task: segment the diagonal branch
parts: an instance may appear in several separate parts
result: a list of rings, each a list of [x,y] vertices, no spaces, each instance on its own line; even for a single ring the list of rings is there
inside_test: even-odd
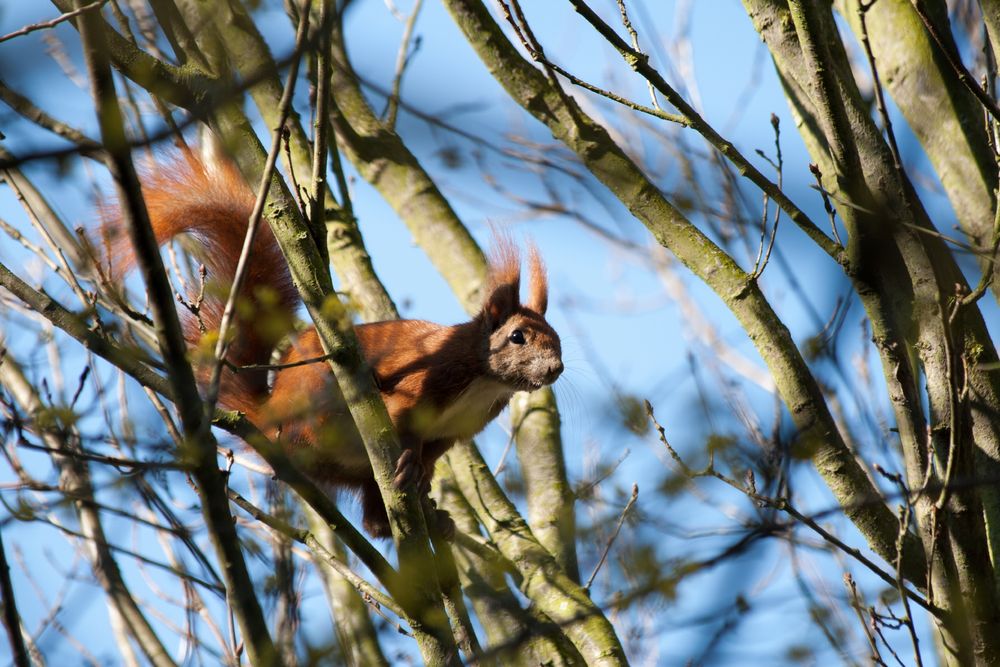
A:
[[[787,213],[790,219],[794,222],[821,248],[834,260],[842,264],[846,262],[843,249],[818,228],[805,213],[784,194],[780,187],[765,176],[737,150],[733,144],[721,136],[648,62],[648,57],[631,46],[582,0],[568,0],[577,12],[594,27],[597,32],[616,48],[629,65],[644,78],[674,106],[688,122],[691,128],[698,132],[715,148],[734,164],[739,173],[756,185]]]
[[[608,667],[627,664],[623,650],[612,625],[579,584],[570,579],[548,551],[540,544],[492,475],[477,449],[471,442],[459,442],[445,456],[459,489],[472,506],[484,526],[489,532],[502,554],[516,566],[522,578],[519,584],[523,593],[530,598],[535,606],[555,623],[563,627],[567,636],[589,665]]]

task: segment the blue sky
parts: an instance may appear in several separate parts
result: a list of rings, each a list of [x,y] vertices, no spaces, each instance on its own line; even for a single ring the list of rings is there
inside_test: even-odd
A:
[[[732,512],[749,512],[745,502],[716,484],[700,485],[706,496],[683,494],[668,500],[654,492],[666,473],[660,445],[649,435],[632,435],[615,423],[611,391],[651,400],[675,447],[699,462],[709,429],[734,430],[733,418],[720,413],[710,425],[700,410],[688,355],[700,342],[655,275],[564,216],[525,218],[478,173],[468,144],[405,113],[398,130],[484,246],[492,222],[537,240],[552,276],[550,320],[563,337],[568,371],[556,387],[562,411],[567,462],[574,483],[593,476],[596,462],[613,463],[629,453],[600,491],[605,502],[580,507],[582,521],[618,512],[633,482],[641,486],[640,506],[644,513],[675,518],[693,536],[729,523]],[[741,5],[734,0],[690,2],[691,71],[671,46],[678,44],[678,2],[650,0],[632,14],[643,46],[674,85],[697,81],[688,94],[710,122],[769,174],[766,163],[753,155],[756,148],[772,153],[771,113],[781,118],[786,191],[817,220],[825,220],[807,168],[809,159],[796,132],[767,55]],[[686,624],[709,608],[700,600],[723,598],[739,588],[758,592],[753,619],[739,628],[736,642],[718,654],[719,664],[740,664],[740,655],[729,649],[742,645],[753,655],[776,657],[800,636],[822,641],[807,620],[782,546],[774,542],[756,548],[729,568],[686,581],[661,626],[663,664],[675,664],[705,637],[705,627]],[[423,112],[440,115],[504,146],[515,133],[543,143],[552,137],[505,96],[461,37],[440,2],[427,2],[415,29],[422,40],[404,81],[404,100]],[[451,323],[465,317],[459,305],[390,207],[360,178],[352,178],[352,198],[377,271],[406,316]],[[647,89],[563,2],[524,2],[528,19],[550,56],[582,78],[602,83],[647,104]],[[62,119],[97,135],[87,92],[65,81],[37,34],[0,44],[0,76]],[[348,36],[353,61],[363,77],[384,87],[391,78],[402,28],[376,0],[359,0],[349,15]],[[784,219],[777,244],[824,319],[831,313],[842,285],[839,269]],[[93,223],[93,185],[84,177],[97,171],[73,162],[68,180],[49,161],[25,169],[72,225]],[[560,193],[598,224],[639,245],[651,242],[647,231],[591,179],[579,183],[559,182]],[[678,271],[690,294],[729,345],[759,369],[764,368],[745,335],[711,292],[682,270]],[[764,273],[764,289],[799,342],[816,333],[816,325],[776,269]],[[30,563],[51,555],[65,565],[64,540],[49,528],[28,524],[4,531],[5,540],[24,549]],[[640,136],[633,146],[648,161],[663,164],[664,183],[676,182],[677,168],[656,142],[643,140],[641,127],[620,122],[608,105],[574,92],[626,136]],[[528,199],[545,195],[538,176],[514,159],[489,156],[490,169],[508,190]],[[0,6],[0,34],[56,14],[47,3],[8,2]],[[15,153],[58,144],[0,111],[7,148]],[[93,641],[100,652],[107,620],[100,601],[93,598],[77,617],[62,621]],[[802,504],[813,510],[830,508],[833,499],[814,475],[806,470],[796,479]],[[282,11],[259,22],[277,54],[287,53],[292,36]],[[770,430],[774,399],[768,392],[743,384],[749,406]],[[7,188],[0,188],[0,218],[26,229],[24,214]],[[30,628],[43,612],[26,581],[14,582]],[[497,462],[506,437],[500,427],[491,427],[479,441],[490,462]],[[842,353],[848,358],[862,351],[857,307],[849,318]],[[838,582],[838,570],[829,558],[806,555],[806,572]],[[926,199],[941,228],[951,229],[951,213],[940,195]],[[122,531],[116,538],[156,551],[147,530],[130,535],[123,524],[110,521]],[[0,242],[0,261],[17,267],[25,256],[8,238]],[[729,538],[706,537],[683,548],[712,553]],[[306,618],[313,637],[330,631],[325,611]],[[43,363],[45,355],[19,348],[10,329],[6,337],[17,355]],[[73,56],[78,52],[74,32],[65,26],[56,31]],[[71,343],[66,345],[69,385],[80,362]],[[904,133],[903,152],[920,162],[919,146]],[[450,167],[444,152],[457,148],[463,158],[460,168]],[[661,556],[668,559],[679,544],[664,536]],[[836,525],[857,546],[862,541],[840,521]],[[613,19],[614,2],[593,3]],[[691,135],[687,144],[703,153],[706,147]],[[305,602],[319,609],[323,604],[317,595]],[[753,206],[759,206],[759,194],[748,190]],[[737,256],[744,269],[753,261]],[[995,307],[986,316],[997,323]]]

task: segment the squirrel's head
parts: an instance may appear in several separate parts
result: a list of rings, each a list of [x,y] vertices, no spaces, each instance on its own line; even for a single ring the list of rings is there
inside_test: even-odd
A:
[[[529,251],[530,287],[527,303],[520,302],[520,254],[511,239],[497,235],[494,239],[490,262],[488,289],[479,318],[489,337],[487,366],[489,373],[498,380],[518,390],[534,390],[554,382],[562,372],[561,348],[559,336],[544,318],[548,300],[548,291],[545,269],[536,247],[532,244]]]

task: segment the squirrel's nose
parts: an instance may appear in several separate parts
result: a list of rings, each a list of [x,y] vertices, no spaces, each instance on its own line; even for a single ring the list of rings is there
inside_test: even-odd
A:
[[[554,381],[562,372],[564,368],[562,361],[557,359],[549,365],[548,372],[548,377],[550,378],[550,382]]]

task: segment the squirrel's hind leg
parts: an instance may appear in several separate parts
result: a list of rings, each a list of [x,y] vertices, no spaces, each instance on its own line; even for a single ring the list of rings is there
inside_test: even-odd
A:
[[[377,483],[373,479],[363,483],[360,490],[363,514],[362,524],[366,532],[374,538],[388,538],[392,536],[387,513]]]

